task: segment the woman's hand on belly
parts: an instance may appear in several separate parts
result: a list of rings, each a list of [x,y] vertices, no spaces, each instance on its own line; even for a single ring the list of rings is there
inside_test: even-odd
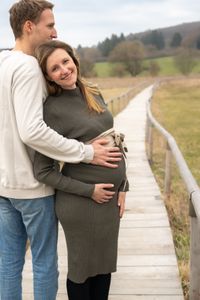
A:
[[[110,191],[106,189],[112,189],[114,185],[112,184],[95,184],[95,188],[93,193],[92,198],[95,202],[100,203],[105,203],[112,199],[115,193],[114,191]]]

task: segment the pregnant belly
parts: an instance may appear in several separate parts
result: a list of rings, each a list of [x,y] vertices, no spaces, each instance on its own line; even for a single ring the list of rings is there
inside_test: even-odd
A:
[[[123,160],[118,163],[118,167],[114,169],[95,165],[82,163],[76,164],[65,164],[63,167],[62,171],[63,175],[73,178],[86,183],[96,184],[97,183],[110,183],[114,184],[115,188],[115,189],[119,187],[124,179],[126,175],[125,164],[124,160]]]

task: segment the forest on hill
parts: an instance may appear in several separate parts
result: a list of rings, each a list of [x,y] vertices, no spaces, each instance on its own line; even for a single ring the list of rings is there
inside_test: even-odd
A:
[[[180,65],[180,61],[187,60],[187,65],[191,65],[189,69],[185,70],[186,66],[182,66],[182,70],[181,73],[186,74],[190,72],[192,67],[194,64],[194,59],[199,58],[200,48],[200,22],[193,22],[191,23],[185,23],[174,26],[152,30],[148,30],[140,33],[130,34],[126,36],[122,33],[118,36],[116,34],[112,34],[110,38],[108,37],[97,45],[92,47],[82,47],[80,44],[77,48],[77,51],[81,60],[82,72],[84,76],[94,75],[94,64],[98,62],[110,62],[115,63],[113,73],[124,74],[128,73],[132,76],[136,76],[143,71],[142,62],[146,59],[152,59],[160,57],[177,57],[176,63]],[[159,65],[158,67],[153,61],[151,67],[154,73],[158,72]]]

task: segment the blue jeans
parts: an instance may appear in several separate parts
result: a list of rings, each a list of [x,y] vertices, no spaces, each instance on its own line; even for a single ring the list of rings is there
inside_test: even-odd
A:
[[[34,300],[55,300],[58,287],[57,252],[58,224],[54,209],[54,196],[43,197],[43,198],[20,200],[0,197],[0,300],[22,300],[22,272],[25,260],[26,245],[27,239],[29,238],[32,255],[34,286]]]

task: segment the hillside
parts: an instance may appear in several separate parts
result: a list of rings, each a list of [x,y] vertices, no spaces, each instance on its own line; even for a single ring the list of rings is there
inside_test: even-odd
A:
[[[161,32],[162,33],[166,43],[168,44],[171,40],[173,36],[176,32],[180,33],[183,38],[184,39],[192,35],[198,36],[200,33],[200,21],[198,21],[196,22],[186,23],[180,24],[173,26],[162,28],[152,29],[141,32],[134,34],[129,34],[127,37],[127,39],[133,39],[137,38],[140,39],[150,32],[154,30],[157,30]]]

